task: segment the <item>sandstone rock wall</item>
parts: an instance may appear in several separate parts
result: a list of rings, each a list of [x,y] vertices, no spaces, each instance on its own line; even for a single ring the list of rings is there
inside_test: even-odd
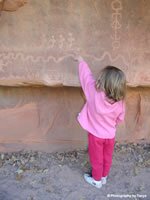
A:
[[[150,86],[150,36],[149,32],[150,24],[150,16],[149,12],[150,4],[150,0],[112,0],[106,1],[98,0],[90,1],[82,0],[78,1],[74,0],[46,0],[42,1],[38,0],[30,0],[27,4],[15,12],[3,12],[0,19],[0,85],[18,86],[35,85],[46,85],[53,86],[57,85],[74,86],[79,86],[79,82],[75,65],[71,58],[73,51],[79,52],[89,63],[93,71],[96,75],[102,67],[108,64],[116,65],[126,72],[129,86]]]
[[[126,73],[128,82],[128,89],[126,102],[127,111],[125,123],[120,126],[117,133],[117,141],[123,141],[150,140],[150,133],[149,129],[150,119],[150,33],[150,0],[112,0],[106,1],[98,0],[90,1],[82,0],[78,1],[74,0],[48,0],[12,1],[6,0],[3,8],[0,0],[0,10],[9,11],[18,10],[13,12],[1,12],[0,21],[0,110],[0,151],[10,151],[25,148],[37,149],[49,151],[69,149],[86,146],[86,135],[77,122],[76,117],[84,102],[78,77],[77,65],[72,59],[72,52],[79,52],[88,62],[96,78],[100,69],[107,64],[118,66]],[[17,8],[24,4],[18,4],[17,2],[28,2],[24,6],[17,10]],[[11,7],[10,2],[16,2],[17,7]],[[46,87],[44,86],[59,86],[57,87]],[[70,86],[68,87],[59,87],[61,86]]]
[[[81,89],[77,88],[69,87],[50,88],[46,87],[33,88],[31,87],[20,88],[0,87],[0,151],[8,151],[24,149],[32,149],[48,151],[65,150],[77,148],[84,148],[86,145],[86,140],[87,136],[86,132],[81,128],[76,119],[77,114],[82,108],[84,101]],[[150,124],[150,88],[137,88],[135,89],[128,89],[126,104],[127,107],[125,123],[119,126],[116,136],[117,141],[122,142],[126,141],[129,142],[141,141],[143,139],[148,142],[150,139],[149,123]]]
[[[1,13],[3,11],[15,11],[20,7],[24,6],[27,2],[27,0],[0,0],[0,9]]]

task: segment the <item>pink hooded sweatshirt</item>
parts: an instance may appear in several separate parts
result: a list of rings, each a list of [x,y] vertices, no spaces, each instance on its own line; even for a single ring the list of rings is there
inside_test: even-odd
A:
[[[86,62],[82,60],[79,64],[79,76],[81,85],[86,98],[86,102],[83,108],[79,114],[77,118],[82,128],[99,138],[111,139],[115,137],[116,127],[120,122],[124,120],[125,112],[125,105],[123,100],[119,101],[112,104],[108,102],[105,93],[102,91],[97,91],[95,87],[95,82],[96,82]]]

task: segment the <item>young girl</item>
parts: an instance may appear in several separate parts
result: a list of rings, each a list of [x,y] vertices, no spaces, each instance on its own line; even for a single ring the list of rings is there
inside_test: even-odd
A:
[[[103,69],[100,74],[97,80],[95,80],[87,64],[81,56],[75,57],[79,62],[79,76],[81,85],[86,98],[86,102],[82,110],[78,116],[78,120],[83,129],[88,130],[88,150],[90,162],[92,170],[92,174],[84,174],[85,181],[94,186],[100,189],[105,183],[111,167],[112,161],[112,157],[114,148],[116,127],[119,123],[124,120],[125,112],[125,105],[124,101],[126,88],[126,81],[125,74],[121,70],[117,68],[112,66],[108,66]]]

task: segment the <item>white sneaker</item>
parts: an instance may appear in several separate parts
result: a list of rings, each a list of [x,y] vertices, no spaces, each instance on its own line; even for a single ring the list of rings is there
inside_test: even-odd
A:
[[[106,184],[107,180],[107,175],[106,177],[102,177],[101,181],[103,185]]]
[[[84,177],[85,181],[94,186],[97,188],[101,188],[102,186],[102,182],[101,181],[97,181],[92,178],[89,174],[84,174]]]

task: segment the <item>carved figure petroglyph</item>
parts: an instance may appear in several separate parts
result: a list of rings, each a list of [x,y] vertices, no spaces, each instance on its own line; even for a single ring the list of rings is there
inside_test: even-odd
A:
[[[48,42],[48,47],[53,48],[54,48],[55,42],[56,44],[56,40],[53,34],[51,38]]]
[[[120,29],[122,25],[121,26],[121,21],[122,15],[121,10],[123,9],[122,6],[122,2],[119,0],[113,0],[111,4],[111,7],[113,11],[112,16],[112,21],[111,25],[113,29],[114,32],[111,38],[112,38],[113,42],[112,40],[112,44],[113,50],[114,50],[118,49],[120,46],[120,42],[119,29]]]
[[[74,38],[72,33],[67,34],[69,35],[68,40],[68,48],[71,49],[73,45],[73,43],[75,40],[75,38]]]
[[[43,48],[44,47],[46,49],[52,49],[54,48],[58,50],[62,50],[63,48],[63,52],[65,50],[76,50],[80,49],[76,47],[75,43],[75,39],[73,35],[74,34],[70,32],[64,36],[64,34],[59,34],[58,36],[56,35],[52,35],[49,37],[48,37],[45,35],[43,35],[41,39],[42,41],[41,40],[42,46],[39,48]]]
[[[62,35],[59,35],[59,48],[62,49],[64,45],[65,39]]]

